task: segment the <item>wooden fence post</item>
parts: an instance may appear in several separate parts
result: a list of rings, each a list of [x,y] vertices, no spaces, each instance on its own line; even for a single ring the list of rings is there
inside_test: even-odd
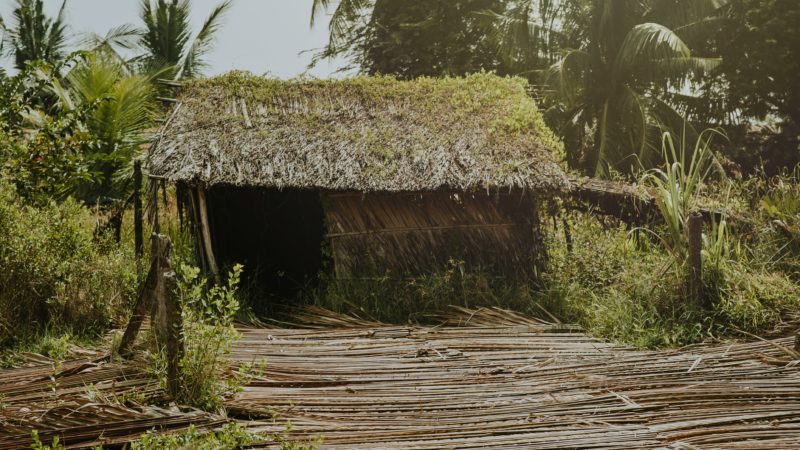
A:
[[[688,244],[688,293],[692,301],[699,305],[703,301],[702,296],[702,233],[703,217],[701,213],[697,212],[692,212],[689,216],[687,222]]]
[[[141,161],[137,159],[134,163],[133,181],[134,185],[133,199],[134,207],[134,229],[135,251],[137,261],[141,259],[143,255],[143,249],[144,245],[143,240],[143,213],[141,193],[142,187],[142,180]]]
[[[179,395],[181,382],[180,377],[180,360],[183,354],[182,328],[181,309],[175,292],[177,287],[177,278],[175,272],[170,267],[166,267],[161,273],[160,283],[156,292],[154,322],[158,345],[165,349],[167,361],[167,390],[174,399]]]
[[[158,345],[165,347],[167,359],[168,391],[175,398],[181,390],[179,364],[184,351],[182,336],[182,320],[180,304],[176,294],[177,286],[177,278],[170,261],[172,246],[170,239],[166,236],[154,233],[151,238],[152,250],[151,266],[144,282],[140,287],[132,316],[120,342],[118,353],[124,357],[130,356],[132,347],[148,310],[150,310],[152,328],[155,334]]]

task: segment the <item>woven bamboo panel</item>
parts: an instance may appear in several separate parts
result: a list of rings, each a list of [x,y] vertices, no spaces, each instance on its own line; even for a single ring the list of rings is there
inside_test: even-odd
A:
[[[346,279],[364,277],[407,277],[437,272],[457,261],[463,261],[468,270],[479,269],[498,274],[527,278],[542,255],[536,201],[531,195],[520,193],[479,193],[432,192],[428,193],[387,193],[383,194],[333,193],[326,194],[324,201],[328,231],[334,258],[337,277]]]

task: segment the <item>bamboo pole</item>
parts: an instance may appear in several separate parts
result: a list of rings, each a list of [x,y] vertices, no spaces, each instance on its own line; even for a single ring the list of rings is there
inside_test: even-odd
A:
[[[130,356],[132,346],[137,336],[148,310],[152,310],[153,300],[159,287],[159,277],[164,267],[169,267],[169,263],[172,245],[170,239],[163,235],[153,234],[151,241],[151,265],[144,283],[140,286],[133,312],[119,345],[118,352],[121,356],[126,357]]]
[[[133,194],[134,202],[134,222],[135,254],[138,262],[143,257],[143,249],[144,245],[143,240],[143,218],[141,192],[142,186],[142,180],[141,161],[137,159],[134,163],[134,190]]]
[[[220,282],[218,266],[213,252],[212,239],[209,223],[207,201],[205,188],[199,183],[197,190],[201,232],[204,249],[209,269],[217,282]]]

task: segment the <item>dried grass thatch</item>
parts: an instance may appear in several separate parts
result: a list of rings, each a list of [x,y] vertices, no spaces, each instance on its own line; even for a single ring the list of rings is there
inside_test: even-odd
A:
[[[284,81],[235,72],[212,79],[192,82],[183,87],[178,103],[150,157],[150,174],[174,182],[325,189],[366,191],[426,191],[444,188],[469,190],[473,189],[516,188],[540,191],[564,189],[569,183],[551,153],[560,145],[545,125],[533,100],[525,92],[525,80],[478,73],[464,78],[424,79],[401,81],[388,77],[359,77],[342,80],[304,80]]]

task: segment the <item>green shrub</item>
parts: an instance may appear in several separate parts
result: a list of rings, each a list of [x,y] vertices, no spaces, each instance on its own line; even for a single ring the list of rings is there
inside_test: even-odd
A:
[[[201,277],[199,268],[183,264],[179,266],[178,289],[183,325],[183,335],[185,350],[180,362],[181,376],[181,392],[177,401],[211,411],[215,411],[221,408],[224,398],[237,390],[243,380],[236,376],[225,376],[225,372],[230,366],[229,356],[234,342],[240,337],[234,326],[234,320],[239,310],[239,302],[237,298],[237,288],[242,270],[242,266],[236,265],[228,277],[226,285],[208,286],[205,278]],[[163,356],[158,352],[161,357],[158,367],[165,368]]]
[[[132,256],[126,248],[107,242],[96,242],[93,238],[93,220],[89,210],[69,199],[61,203],[49,202],[37,207],[26,205],[9,184],[0,178],[0,289],[0,349],[35,335],[47,328],[52,332],[67,330],[78,336],[96,335],[108,329],[116,319],[123,317],[135,290],[136,272]]]
[[[741,330],[755,333],[768,332],[781,322],[782,317],[800,307],[800,287],[785,275],[757,258],[741,245],[729,243],[727,251],[714,250],[715,240],[732,237],[706,235],[707,244],[704,250],[704,287],[712,305],[709,310],[687,300],[682,289],[685,279],[682,273],[671,269],[675,258],[661,246],[661,242],[648,234],[627,231],[623,226],[605,227],[592,215],[577,214],[572,217],[573,252],[569,253],[559,232],[549,234],[551,268],[543,277],[543,288],[535,294],[535,299],[560,320],[579,323],[593,335],[641,347],[653,348],[685,345],[706,339],[739,334]]]

